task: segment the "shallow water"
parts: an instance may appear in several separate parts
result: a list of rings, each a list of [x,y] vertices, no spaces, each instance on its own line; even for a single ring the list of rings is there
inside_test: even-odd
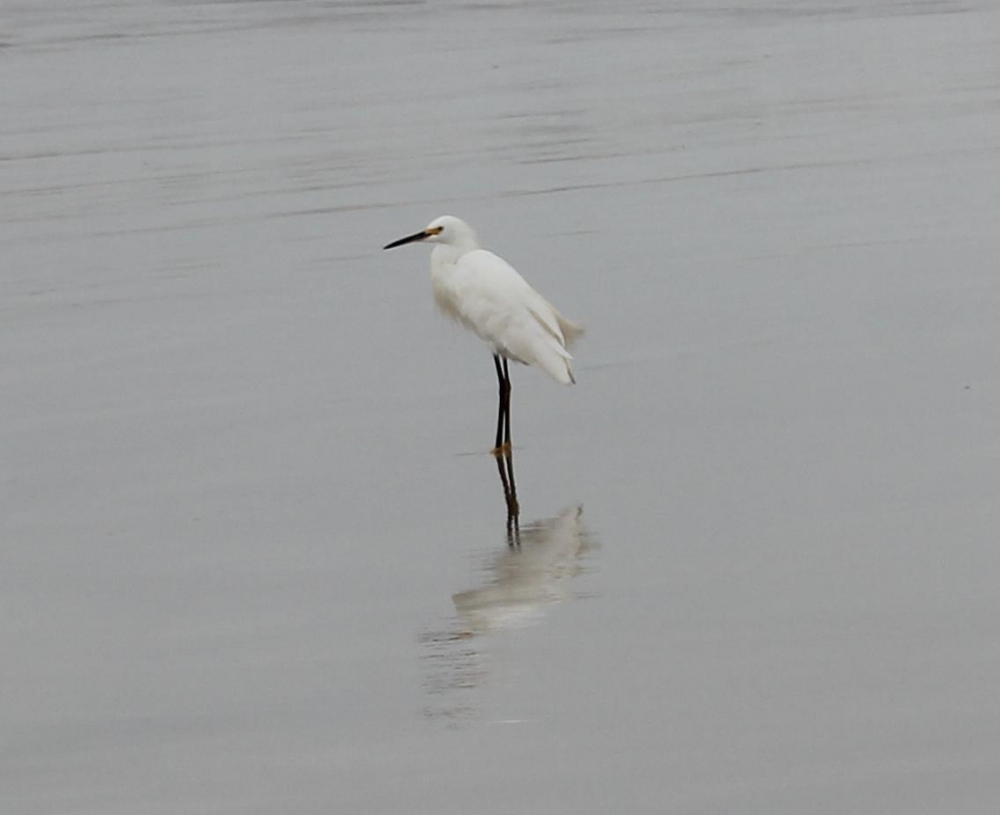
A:
[[[48,2],[0,8],[0,247],[0,355],[2,743],[0,809],[21,813],[526,812],[987,813],[1000,801],[998,448],[1000,136],[1000,14],[988,3],[608,3]],[[424,248],[378,249],[446,211],[462,216],[567,314],[588,324],[571,389],[524,368],[514,370],[513,427],[522,541],[509,549],[503,491],[491,457],[496,384],[487,350],[433,314]]]

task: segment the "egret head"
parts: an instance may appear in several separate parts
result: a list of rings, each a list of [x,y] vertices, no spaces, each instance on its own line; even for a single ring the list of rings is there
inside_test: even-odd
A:
[[[409,243],[418,241],[442,244],[463,248],[477,248],[478,244],[474,231],[463,221],[455,216],[444,215],[436,218],[424,229],[416,233],[392,242],[382,248],[389,249]]]

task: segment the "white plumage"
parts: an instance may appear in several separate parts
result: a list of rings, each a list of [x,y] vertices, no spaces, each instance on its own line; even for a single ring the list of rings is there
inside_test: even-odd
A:
[[[549,302],[530,286],[516,270],[500,257],[480,247],[475,234],[469,225],[457,217],[446,215],[434,219],[424,230],[388,244],[385,250],[418,240],[436,244],[431,256],[431,275],[435,301],[444,314],[459,321],[492,347],[501,387],[501,418],[507,410],[509,426],[509,379],[506,369],[506,360],[539,367],[563,385],[575,383],[569,350],[584,330],[581,326],[563,317]],[[508,405],[504,404],[505,387]],[[504,360],[502,373],[500,359]],[[498,449],[500,431],[498,423]]]
[[[435,301],[444,314],[459,321],[491,346],[496,354],[516,362],[539,367],[561,383],[570,384],[575,381],[570,364],[572,357],[568,350],[583,331],[582,327],[564,317],[543,297],[531,287],[517,271],[499,256],[481,248],[471,227],[459,218],[447,215],[434,220],[421,232],[390,244],[386,248],[421,239],[436,244],[431,256],[431,275]]]
[[[569,384],[575,381],[570,364],[572,357],[568,349],[582,331],[581,327],[563,317],[548,301],[532,288],[516,270],[500,257],[479,247],[473,230],[457,218],[445,216],[434,221],[428,228],[444,227],[438,238],[449,237],[448,242],[439,242],[431,254],[431,274],[435,300],[443,313],[458,320],[491,346],[495,352],[513,361],[541,368],[560,383]]]

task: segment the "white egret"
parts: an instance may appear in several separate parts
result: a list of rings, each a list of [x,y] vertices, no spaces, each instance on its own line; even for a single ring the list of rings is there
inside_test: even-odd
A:
[[[581,326],[565,318],[543,297],[531,287],[517,271],[499,256],[481,248],[471,227],[456,216],[445,215],[434,219],[424,230],[387,244],[385,250],[420,240],[436,244],[431,256],[431,277],[436,304],[445,315],[460,322],[491,346],[499,385],[499,408],[494,455],[510,450],[510,383],[507,360],[539,367],[563,385],[575,383],[568,350],[584,330]]]

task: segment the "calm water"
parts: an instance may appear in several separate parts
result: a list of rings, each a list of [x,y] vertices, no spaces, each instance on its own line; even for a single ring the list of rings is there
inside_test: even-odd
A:
[[[1000,323],[1000,14],[990,2],[550,3],[44,1],[0,5],[0,456],[0,808],[6,813],[854,813],[994,813],[1000,805],[1000,546]],[[573,388],[560,388],[535,370],[514,370],[513,429],[523,545],[508,549],[504,493],[491,457],[496,382],[487,350],[433,313],[424,248],[378,249],[447,211],[462,216],[567,314],[588,324]]]

